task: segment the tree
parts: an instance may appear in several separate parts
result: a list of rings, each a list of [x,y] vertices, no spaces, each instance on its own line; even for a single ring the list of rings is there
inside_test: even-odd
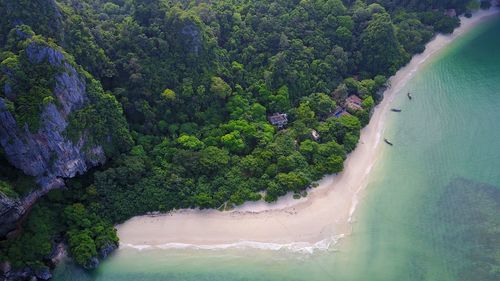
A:
[[[250,109],[250,111],[251,119],[254,121],[265,121],[266,119],[266,108],[262,105],[259,103],[253,103]]]
[[[224,146],[225,147],[230,151],[234,153],[238,153],[243,151],[246,147],[244,142],[239,131],[232,131],[232,132],[221,137],[221,141]]]
[[[358,90],[360,95],[362,96],[367,95],[371,95],[375,94],[376,90],[377,90],[375,81],[371,79],[365,79],[361,81],[360,81]]]
[[[69,206],[64,209],[64,216],[70,228],[89,228],[92,224],[91,220],[89,219],[89,215],[84,205],[80,203],[76,203],[74,204]]]
[[[281,187],[287,192],[289,191],[298,192],[301,190],[306,188],[308,183],[308,179],[301,173],[293,172],[289,172],[291,173],[280,173],[276,176],[276,180],[279,186]]]
[[[201,207],[202,208],[208,208],[213,207],[214,203],[213,199],[209,194],[205,193],[200,193],[195,195],[194,199],[196,203],[196,205]]]
[[[250,177],[258,177],[262,175],[264,171],[264,168],[270,163],[267,163],[262,159],[251,154],[240,159],[239,166],[244,175]]]
[[[177,139],[177,143],[183,148],[191,150],[199,150],[203,148],[204,147],[204,143],[197,138],[197,137],[189,135],[182,135],[178,138]]]
[[[362,102],[362,106],[365,110],[369,110],[368,111],[372,109],[374,105],[374,101],[372,96],[367,96]]]
[[[323,93],[314,93],[309,96],[305,99],[308,101],[311,108],[318,116],[320,116],[324,117],[335,109],[336,103],[330,97]]]
[[[307,160],[308,158],[309,163],[312,163],[312,161],[318,150],[319,145],[317,142],[310,140],[304,140],[300,145],[299,149],[300,153],[306,157]]]
[[[249,110],[249,101],[244,97],[238,94],[237,94],[230,97],[226,107],[230,115],[231,119],[238,119],[246,117],[246,115]]]
[[[277,159],[277,163],[278,171],[283,172],[289,172],[302,169],[308,166],[307,160],[305,158],[302,154],[296,151],[291,154],[286,156],[281,156]]]
[[[219,77],[211,77],[210,91],[217,96],[222,99],[225,99],[231,95],[232,91],[231,87],[221,78]]]
[[[300,104],[293,112],[296,117],[297,120],[303,122],[306,126],[311,127],[313,127],[314,123],[316,122],[315,113],[311,108],[309,101],[304,101],[300,103]]]
[[[213,146],[209,146],[201,151],[199,160],[201,167],[204,171],[213,172],[219,171],[226,167],[229,161],[229,154],[227,150],[222,149]]]
[[[96,267],[94,260],[97,256],[96,246],[93,239],[92,240],[90,231],[72,230],[68,232],[69,240],[68,238],[70,251],[76,262],[78,264],[88,269]]]
[[[350,42],[351,43],[353,36],[351,31],[347,28],[343,26],[341,26],[337,28],[335,32],[336,37],[338,40],[339,41],[338,44],[345,47],[349,46]]]
[[[324,160],[316,163],[315,167],[318,173],[322,174],[322,175],[326,174],[330,174],[339,173],[343,168],[343,163],[344,159],[341,157],[337,155],[332,155],[330,156]]]
[[[359,135],[359,130],[361,129],[361,125],[359,121],[355,116],[345,115],[338,118],[339,123],[349,131],[352,132],[357,132]]]
[[[272,112],[287,112],[290,107],[290,103],[289,90],[287,86],[283,86],[278,89],[278,90],[274,95],[270,95],[269,98],[269,107]]]
[[[164,100],[167,101],[172,101],[176,99],[176,95],[174,91],[170,89],[165,89],[162,93],[161,95]]]
[[[344,141],[343,145],[347,153],[353,151],[357,144],[359,139],[359,135],[358,134],[346,133],[344,137]]]
[[[362,65],[362,69],[373,76],[382,73],[393,74],[402,62],[406,60],[408,56],[402,49],[396,37],[396,33],[389,14],[385,13],[376,13],[370,21],[367,27],[363,32],[360,39],[361,43]]]

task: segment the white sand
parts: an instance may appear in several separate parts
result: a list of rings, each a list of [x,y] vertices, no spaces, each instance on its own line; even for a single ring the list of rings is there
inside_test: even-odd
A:
[[[247,247],[273,249],[286,249],[311,252],[315,249],[326,249],[339,238],[351,233],[351,219],[357,205],[359,194],[369,182],[369,175],[382,149],[386,147],[383,142],[384,121],[394,96],[421,67],[426,60],[483,19],[499,12],[498,8],[485,11],[479,11],[470,19],[462,18],[462,25],[451,35],[439,35],[427,45],[424,53],[415,56],[410,63],[399,71],[390,79],[392,87],[385,92],[385,98],[376,108],[368,126],[362,130],[359,145],[349,156],[345,163],[345,170],[337,175],[325,177],[317,188],[310,190],[307,198],[295,200],[289,195],[279,199],[277,203],[268,204],[264,202],[248,203],[230,212],[221,212],[214,210],[181,210],[154,217],[148,216],[135,217],[122,224],[117,226],[121,247],[148,248],[183,248],[222,249],[230,247]]]

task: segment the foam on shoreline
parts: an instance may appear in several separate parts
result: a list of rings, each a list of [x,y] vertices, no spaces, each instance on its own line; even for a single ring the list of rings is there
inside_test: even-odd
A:
[[[180,210],[157,216],[143,216],[135,217],[117,227],[120,240],[120,248],[131,248],[139,250],[156,249],[193,249],[208,250],[243,249],[283,250],[310,254],[316,251],[327,251],[341,239],[351,233],[353,217],[360,200],[360,195],[370,181],[370,175],[383,149],[382,142],[386,115],[395,96],[426,62],[455,39],[461,36],[482,20],[500,12],[496,7],[486,11],[478,11],[470,18],[461,18],[462,24],[452,35],[438,35],[428,43],[424,52],[413,57],[410,63],[390,78],[391,87],[384,94],[384,99],[376,108],[368,126],[361,131],[360,141],[357,147],[349,156],[344,164],[344,171],[338,175],[328,176],[321,180],[318,187],[310,190],[308,197],[295,201],[290,194],[274,203],[256,202],[249,202],[229,212],[221,212],[214,210]]]
[[[170,249],[183,249],[206,250],[215,250],[238,249],[251,249],[277,251],[287,251],[305,254],[312,254],[317,251],[327,251],[331,249],[331,246],[335,245],[345,235],[342,234],[324,239],[314,243],[305,242],[277,243],[271,243],[252,241],[241,241],[233,243],[206,245],[201,245],[181,243],[175,243],[175,242],[156,245],[145,245],[123,244],[120,245],[121,248],[132,248],[140,251],[145,250],[161,249],[165,250]]]

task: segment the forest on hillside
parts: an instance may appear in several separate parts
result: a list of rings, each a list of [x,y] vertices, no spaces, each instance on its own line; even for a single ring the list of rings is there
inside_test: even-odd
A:
[[[68,188],[53,191],[34,207],[24,224],[22,235],[0,244],[0,260],[11,260],[16,267],[43,265],[55,241],[66,241],[76,262],[87,268],[96,266],[92,260],[103,247],[118,242],[113,224],[134,216],[154,211],[164,212],[177,208],[230,208],[246,201],[263,199],[270,202],[291,191],[298,197],[307,195],[305,190],[325,175],[342,172],[344,159],[357,145],[360,129],[368,123],[371,110],[380,99],[388,78],[409,61],[412,55],[423,51],[426,43],[437,33],[451,33],[459,24],[458,14],[467,14],[480,6],[476,1],[460,0],[401,1],[397,0],[287,0],[214,0],[210,1],[142,0],[0,0],[0,67],[16,68],[24,79],[19,90],[23,97],[10,100],[8,106],[19,122],[35,132],[40,108],[53,101],[50,73],[59,70],[48,67],[34,67],[25,62],[27,40],[33,40],[63,51],[68,60],[86,77],[96,94],[96,105],[70,115],[69,137],[76,131],[89,130],[93,143],[104,144],[108,163],[78,177],[65,180]],[[10,166],[0,149],[0,192],[12,197],[25,195],[35,185],[33,179]],[[7,98],[4,85],[7,78],[0,76],[0,97]],[[22,30],[33,39],[20,39],[17,30]]]

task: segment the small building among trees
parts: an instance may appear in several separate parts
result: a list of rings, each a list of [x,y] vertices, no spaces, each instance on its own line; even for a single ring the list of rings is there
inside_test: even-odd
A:
[[[348,97],[345,102],[345,106],[349,109],[354,110],[363,110],[362,104],[362,100],[357,96],[356,95],[352,95]]]
[[[332,113],[329,117],[341,118],[339,117],[346,115],[351,115],[345,108],[341,107],[337,107],[334,112],[335,113]]]
[[[269,116],[268,115],[268,119],[271,124],[280,128],[284,127],[288,122],[287,115],[286,113],[274,113],[273,115]]]

